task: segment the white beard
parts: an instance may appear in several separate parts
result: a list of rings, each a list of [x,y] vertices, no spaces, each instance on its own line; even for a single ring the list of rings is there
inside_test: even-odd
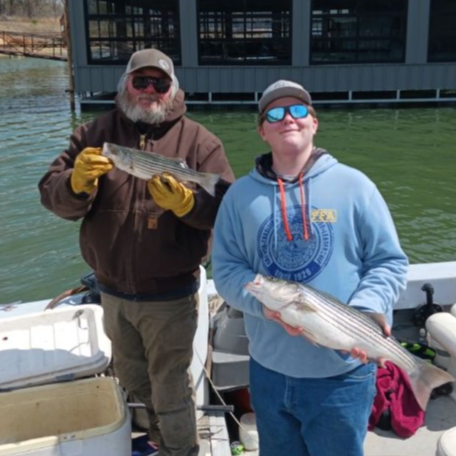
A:
[[[117,103],[119,107],[129,119],[135,122],[140,121],[152,125],[160,124],[165,120],[168,113],[171,109],[173,103],[173,99],[169,97],[167,101],[162,101],[153,96],[145,95],[140,96],[140,98],[148,99],[156,102],[148,108],[143,107],[133,101],[126,89],[117,95]]]

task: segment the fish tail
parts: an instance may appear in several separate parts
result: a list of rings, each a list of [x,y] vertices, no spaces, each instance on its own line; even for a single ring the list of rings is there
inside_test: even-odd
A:
[[[200,186],[205,190],[212,196],[215,196],[215,187],[220,178],[220,176],[216,174],[208,173],[201,173],[202,177],[199,183]]]
[[[420,359],[417,367],[409,376],[411,386],[418,403],[423,410],[426,410],[427,404],[429,400],[432,390],[444,384],[455,381],[452,375],[433,365]]]

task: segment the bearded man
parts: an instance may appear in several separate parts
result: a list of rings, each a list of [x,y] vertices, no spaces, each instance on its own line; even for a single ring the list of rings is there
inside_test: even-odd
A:
[[[234,178],[220,140],[201,125],[187,118],[183,92],[179,88],[172,60],[160,51],[146,48],[133,54],[119,83],[115,109],[76,129],[71,138],[69,148],[59,155],[39,183],[42,204],[59,217],[73,221],[81,220],[80,245],[83,258],[94,271],[101,292],[105,329],[112,342],[115,372],[124,388],[146,406],[150,422],[149,439],[159,446],[159,455],[185,456],[198,454],[199,449],[197,433],[193,385],[189,369],[192,357],[192,345],[197,323],[197,295],[200,262],[208,254],[208,242],[221,199]],[[201,188],[190,189],[169,175],[155,176],[148,183],[118,169],[101,153],[104,142],[150,151],[167,157],[184,159],[191,169],[221,175],[214,197]]]

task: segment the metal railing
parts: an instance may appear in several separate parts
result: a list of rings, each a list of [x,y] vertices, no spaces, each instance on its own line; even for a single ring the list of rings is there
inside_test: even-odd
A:
[[[4,31],[0,30],[0,54],[25,56],[56,60],[66,60],[66,44],[64,38],[58,34],[36,34]]]

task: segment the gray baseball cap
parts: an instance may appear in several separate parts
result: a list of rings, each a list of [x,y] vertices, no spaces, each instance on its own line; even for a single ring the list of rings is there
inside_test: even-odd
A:
[[[287,97],[293,97],[297,98],[301,100],[308,105],[312,105],[312,100],[309,92],[304,89],[300,84],[290,81],[284,80],[280,80],[267,87],[263,93],[258,105],[260,113],[263,113],[267,106],[272,102],[280,98]]]
[[[143,49],[133,53],[129,61],[126,69],[126,73],[129,74],[140,69],[150,67],[159,69],[172,79],[174,75],[174,66],[172,60],[162,52],[156,49]]]

